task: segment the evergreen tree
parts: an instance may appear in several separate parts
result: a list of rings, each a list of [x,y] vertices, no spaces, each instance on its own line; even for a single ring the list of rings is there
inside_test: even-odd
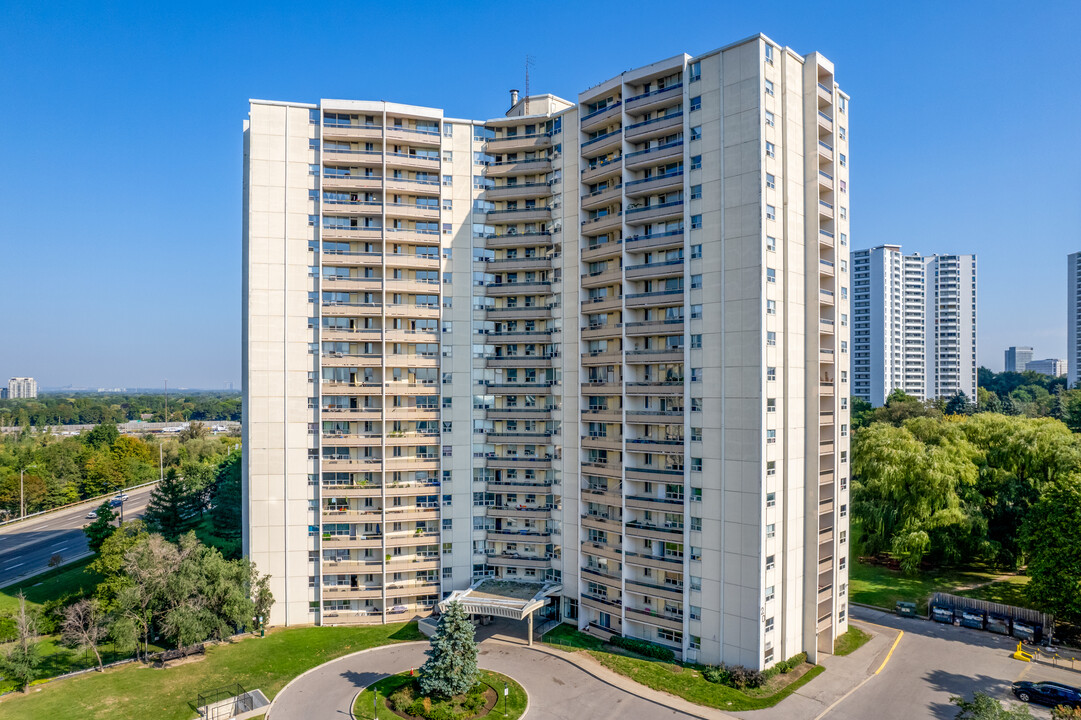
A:
[[[474,636],[476,630],[459,602],[451,602],[440,619],[435,633],[431,639],[431,647],[426,653],[428,659],[419,670],[419,682],[422,694],[449,697],[465,693],[477,683],[479,677],[477,662],[478,651]]]
[[[959,392],[948,401],[945,408],[945,414],[950,415],[967,415],[971,413],[971,408],[968,396],[963,391]]]
[[[152,494],[144,513],[144,519],[151,530],[159,532],[168,540],[174,541],[190,526],[192,519],[190,493],[185,483],[175,468],[170,468]]]
[[[214,496],[211,515],[215,533],[221,537],[230,538],[240,537],[241,531],[241,456],[238,451],[229,455],[218,467],[214,489]]]
[[[105,541],[115,532],[116,527],[112,524],[116,516],[107,501],[97,509],[97,518],[83,529],[87,537],[89,549],[93,552],[98,552]]]

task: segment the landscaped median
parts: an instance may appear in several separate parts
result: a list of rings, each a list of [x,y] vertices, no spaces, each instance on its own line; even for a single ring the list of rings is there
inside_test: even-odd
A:
[[[707,675],[720,679],[726,679],[725,671],[689,663],[651,659],[635,652],[607,644],[599,638],[582,633],[565,624],[556,627],[544,636],[544,641],[550,646],[569,652],[585,652],[610,670],[627,677],[652,689],[674,695],[696,704],[728,711],[754,710],[773,706],[823,672],[825,668],[804,662],[794,663],[792,667],[784,663],[787,672],[768,671],[766,680],[758,687],[745,687],[741,689],[706,679]]]
[[[254,636],[209,647],[204,658],[159,670],[135,663],[100,672],[93,672],[32,687],[29,694],[11,694],[0,700],[0,715],[7,720],[52,720],[56,718],[78,718],[88,720],[143,720],[151,714],[156,720],[188,720],[196,715],[195,702],[199,694],[227,684],[238,683],[247,690],[261,689],[270,700],[291,680],[306,671],[333,659],[373,647],[423,639],[414,623],[361,627],[315,627],[274,630],[262,639]]]
[[[454,720],[458,718],[481,718],[488,716],[516,720],[525,712],[527,705],[527,695],[522,686],[508,676],[486,670],[480,670],[480,681],[472,693],[440,702],[425,704],[416,685],[417,678],[410,672],[389,676],[373,684],[358,695],[353,708],[354,717],[358,720],[370,720],[374,717],[373,710],[378,710],[377,720],[400,720],[405,717]]]

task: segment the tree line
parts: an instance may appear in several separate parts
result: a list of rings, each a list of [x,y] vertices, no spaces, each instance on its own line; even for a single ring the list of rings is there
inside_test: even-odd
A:
[[[174,470],[189,481],[207,485],[214,476],[218,464],[239,441],[237,437],[211,436],[204,425],[194,421],[186,430],[172,437],[148,436],[143,438],[120,435],[115,425],[103,424],[77,436],[58,437],[46,432],[30,430],[0,438],[0,519],[19,515],[21,496],[27,514],[110,493],[156,479],[165,471]]]
[[[927,414],[908,415],[920,403],[900,398],[854,435],[852,443],[852,511],[860,547],[866,555],[887,554],[895,558],[906,573],[918,573],[922,567],[980,561],[1011,569],[1026,565],[1031,579],[1026,589],[1035,606],[1067,622],[1081,622],[1081,535],[1076,530],[1081,524],[1081,439],[1063,421],[1048,417],[1030,418],[986,412],[971,415]]]
[[[227,392],[187,392],[173,394],[104,394],[100,393],[44,394],[32,399],[0,399],[0,426],[30,426],[39,427],[78,424],[115,424],[142,419],[152,422],[175,421],[241,420],[241,397],[239,393]],[[166,418],[166,404],[169,412]]]

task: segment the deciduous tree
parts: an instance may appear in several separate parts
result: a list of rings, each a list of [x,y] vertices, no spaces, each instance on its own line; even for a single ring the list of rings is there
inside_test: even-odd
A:
[[[103,662],[99,647],[107,634],[105,616],[97,599],[85,598],[67,606],[64,610],[64,619],[62,624],[61,635],[64,642],[70,646],[82,651],[88,650],[93,652],[97,661],[99,671],[103,671]]]

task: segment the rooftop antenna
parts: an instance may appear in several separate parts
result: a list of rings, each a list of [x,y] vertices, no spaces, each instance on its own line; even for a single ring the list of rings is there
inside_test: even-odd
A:
[[[530,80],[530,69],[535,63],[535,59],[533,55],[526,54],[525,59],[525,97],[524,114],[529,115]]]

